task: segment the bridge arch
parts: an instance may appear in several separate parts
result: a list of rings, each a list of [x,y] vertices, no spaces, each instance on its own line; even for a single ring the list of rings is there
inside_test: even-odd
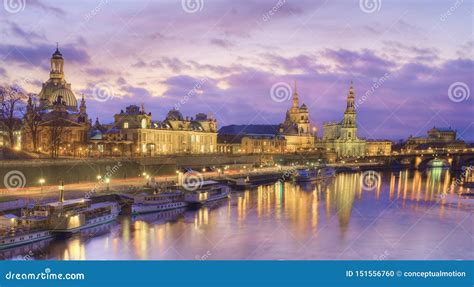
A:
[[[429,167],[451,167],[453,160],[453,158],[448,156],[423,156],[415,159],[415,168],[421,169],[421,170],[425,169]]]

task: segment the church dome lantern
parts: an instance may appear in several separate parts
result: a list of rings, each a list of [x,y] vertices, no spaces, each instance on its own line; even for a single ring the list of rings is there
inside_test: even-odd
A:
[[[59,47],[57,47],[51,58],[51,65],[50,76],[49,80],[43,83],[42,89],[38,96],[39,96],[40,100],[40,109],[51,109],[59,97],[61,97],[66,106],[67,110],[75,112],[77,111],[77,100],[74,94],[71,89],[71,85],[66,82],[64,75],[64,59],[62,54],[59,50]]]

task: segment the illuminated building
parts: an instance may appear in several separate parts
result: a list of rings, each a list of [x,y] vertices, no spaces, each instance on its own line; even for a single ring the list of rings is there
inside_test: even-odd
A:
[[[347,97],[347,104],[343,119],[342,121],[335,123],[325,123],[323,127],[323,136],[321,140],[316,143],[317,147],[322,148],[328,151],[332,151],[336,153],[338,158],[347,157],[359,157],[365,155],[366,141],[358,137],[357,132],[356,116],[357,115],[354,103],[355,101],[355,93],[351,82],[349,93]]]
[[[146,113],[143,104],[141,108],[132,104],[115,116],[113,125],[100,125],[97,121],[92,130],[92,134],[90,142],[90,147],[95,153],[101,155],[114,155],[118,156],[127,155],[152,156],[167,154],[200,154],[213,153],[217,152],[217,137],[216,120],[204,114],[200,113],[193,118],[188,117],[184,118],[179,110],[173,109],[169,111],[166,117],[163,121],[152,121],[151,113]]]
[[[66,82],[64,74],[64,59],[58,47],[52,56],[51,61],[50,79],[43,84],[42,89],[38,96],[39,98],[39,105],[29,97],[26,109],[26,113],[23,119],[22,138],[22,148],[29,151],[37,151],[51,154],[52,157],[63,155],[68,155],[79,156],[78,152],[86,149],[88,138],[88,133],[90,125],[86,109],[86,103],[83,96],[78,111],[76,98],[71,89],[71,85]]]

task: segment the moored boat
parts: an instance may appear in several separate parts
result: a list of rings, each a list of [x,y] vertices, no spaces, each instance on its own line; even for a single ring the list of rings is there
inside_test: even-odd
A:
[[[230,188],[227,186],[216,181],[211,180],[207,180],[202,182],[199,188],[193,191],[187,191],[185,194],[185,202],[191,206],[200,205],[217,200],[228,198],[230,195]]]
[[[29,210],[25,217],[30,218],[34,217],[39,218],[46,218],[48,221],[47,229],[54,233],[72,233],[91,227],[110,222],[116,219],[119,213],[120,209],[119,205],[115,202],[106,202],[94,203],[89,199],[72,199],[70,200],[62,200],[35,206]]]
[[[27,229],[15,228],[10,230],[4,230],[0,231],[0,249],[5,249],[22,245],[28,244],[39,241],[51,238],[54,236],[50,231],[41,229]]]
[[[185,197],[183,192],[177,191],[171,191],[169,192],[165,192],[153,194],[146,194],[146,193],[133,196],[133,202],[130,207],[131,214],[136,214],[162,211],[186,207]]]
[[[336,173],[334,169],[329,167],[321,167],[319,168],[305,168],[297,169],[294,178],[296,182],[309,182],[328,179],[334,177]]]

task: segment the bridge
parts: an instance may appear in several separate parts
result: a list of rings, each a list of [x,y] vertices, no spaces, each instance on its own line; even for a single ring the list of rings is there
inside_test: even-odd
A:
[[[441,166],[450,167],[456,170],[460,170],[464,167],[470,166],[474,166],[474,148],[456,149],[449,149],[445,148],[441,149],[432,149],[430,148],[425,150],[405,150],[398,152],[393,152],[389,155],[372,156],[364,158],[364,161],[369,160],[369,162],[377,162],[385,164],[383,165],[396,166],[405,166],[420,169],[424,169],[429,166]]]

